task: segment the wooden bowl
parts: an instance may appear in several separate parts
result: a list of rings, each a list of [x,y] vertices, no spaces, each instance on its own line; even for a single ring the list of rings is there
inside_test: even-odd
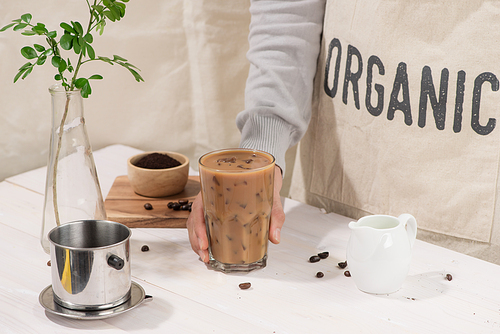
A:
[[[174,195],[183,191],[187,183],[189,174],[189,159],[184,155],[176,152],[160,151],[153,151],[135,155],[129,158],[127,162],[127,168],[129,181],[132,188],[137,194],[148,197],[164,197]],[[138,160],[152,153],[166,154],[179,161],[181,165],[176,167],[161,169],[153,169],[143,168],[135,166]]]

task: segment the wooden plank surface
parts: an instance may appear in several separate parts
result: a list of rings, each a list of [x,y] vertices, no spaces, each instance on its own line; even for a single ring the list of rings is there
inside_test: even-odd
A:
[[[176,211],[167,207],[168,203],[184,199],[192,202],[200,190],[199,176],[189,176],[188,182],[183,192],[172,196],[156,198],[142,196],[137,194],[132,190],[127,176],[123,175],[116,178],[105,200],[105,205],[108,220],[119,222],[131,228],[181,228],[186,227],[186,221],[190,211]],[[143,205],[149,202],[153,208],[152,210],[146,210]]]

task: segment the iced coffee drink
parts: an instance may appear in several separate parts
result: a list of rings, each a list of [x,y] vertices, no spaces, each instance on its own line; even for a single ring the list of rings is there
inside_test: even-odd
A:
[[[269,224],[273,200],[274,176],[274,156],[261,151],[242,149],[229,149],[207,153],[199,159],[199,168],[206,225],[209,243],[210,264],[216,269],[226,272],[245,271],[261,268],[266,266]]]

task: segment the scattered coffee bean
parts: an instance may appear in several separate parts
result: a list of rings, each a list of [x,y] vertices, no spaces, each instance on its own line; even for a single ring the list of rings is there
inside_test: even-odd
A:
[[[153,208],[153,206],[149,203],[145,203],[144,206],[145,209],[148,210],[152,210]]]
[[[149,251],[149,246],[148,245],[144,245],[141,247],[141,251],[144,252]]]
[[[339,268],[343,269],[347,267],[347,261],[343,261],[345,262],[339,262],[338,265]]]
[[[452,279],[452,275],[450,274],[446,274],[446,277],[445,278],[449,281],[453,280]]]
[[[248,289],[251,287],[251,283],[249,282],[244,282],[246,283],[241,283],[239,284],[239,288],[243,290]]]
[[[317,278],[321,278],[324,277],[324,273],[322,272],[317,272],[316,275]]]
[[[328,258],[329,254],[330,253],[326,251],[324,252],[318,254],[318,255],[321,259],[325,259]]]
[[[51,266],[51,261],[50,259],[47,263],[47,266]]]
[[[309,262],[313,263],[318,262],[322,259],[317,255],[314,255],[309,258]]]
[[[182,210],[191,212],[191,210],[193,202],[188,202],[190,201],[186,199],[182,199],[175,202],[169,202],[167,205],[168,208],[177,211]]]
[[[345,271],[344,274],[346,277],[351,277],[351,275],[349,271]]]

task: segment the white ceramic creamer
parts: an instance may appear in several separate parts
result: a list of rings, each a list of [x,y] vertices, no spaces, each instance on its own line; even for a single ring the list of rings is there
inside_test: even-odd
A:
[[[408,273],[411,259],[411,251],[416,238],[417,230],[417,224],[415,218],[409,214],[402,214],[398,218],[386,215],[373,215],[364,217],[355,222],[350,222],[351,235],[348,242],[347,251],[347,259],[348,267],[357,287],[362,291],[375,294],[388,294],[399,290]]]

